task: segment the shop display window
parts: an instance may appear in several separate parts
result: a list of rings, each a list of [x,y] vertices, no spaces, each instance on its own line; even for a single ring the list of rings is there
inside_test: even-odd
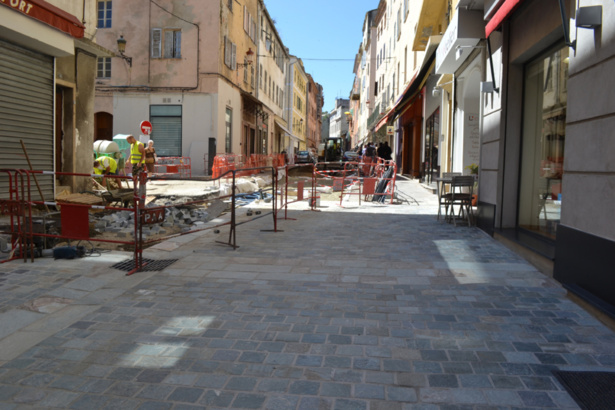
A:
[[[523,135],[522,142],[518,224],[521,227],[554,239],[560,218],[563,193],[561,184],[563,172],[567,95],[568,61],[568,47],[564,47],[526,65],[524,80]]]

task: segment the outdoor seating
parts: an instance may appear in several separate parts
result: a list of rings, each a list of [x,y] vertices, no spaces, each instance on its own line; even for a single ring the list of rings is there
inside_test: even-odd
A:
[[[473,223],[473,218],[472,203],[473,191],[475,180],[474,176],[452,176],[451,183],[451,188],[450,192],[443,195],[447,213],[446,217],[456,226],[458,219],[465,220],[470,227]],[[457,213],[455,211],[454,206],[459,206]],[[447,211],[450,206],[450,213]]]
[[[442,206],[445,206],[444,219],[447,220],[448,216],[448,210],[449,204],[445,196],[447,193],[445,189],[446,185],[452,183],[452,176],[459,176],[463,175],[459,172],[444,172],[441,178],[436,178],[437,183],[438,209],[437,220],[439,220],[441,213]]]

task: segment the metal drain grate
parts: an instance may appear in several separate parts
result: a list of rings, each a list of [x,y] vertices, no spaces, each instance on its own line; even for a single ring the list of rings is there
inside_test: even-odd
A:
[[[145,265],[142,270],[145,271],[160,271],[166,268],[178,260],[179,259],[171,259],[155,260],[143,258],[143,263],[147,265]],[[111,267],[119,270],[128,272],[133,270],[135,266],[134,259],[128,259],[121,262],[116,263]]]

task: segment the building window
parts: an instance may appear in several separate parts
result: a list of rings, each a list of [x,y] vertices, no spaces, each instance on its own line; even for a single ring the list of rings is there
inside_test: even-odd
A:
[[[232,153],[232,109],[228,107],[226,108],[225,123],[225,153]]]
[[[177,29],[167,29],[153,28],[151,34],[151,58],[181,58],[181,30]]]
[[[524,80],[523,130],[521,160],[521,172],[519,193],[518,222],[521,227],[554,239],[560,219],[562,194],[562,183],[567,102],[568,57],[570,48],[564,47],[528,64],[525,69]]]
[[[225,36],[225,42],[224,59],[225,65],[233,70],[237,69],[236,60],[236,44],[232,43],[229,38]]]
[[[108,0],[109,1],[98,1],[97,6],[97,14],[98,12],[97,21],[97,28],[112,28],[112,1]]]
[[[111,58],[109,57],[106,57],[102,58],[98,58],[97,61],[97,77],[100,78],[111,78]]]

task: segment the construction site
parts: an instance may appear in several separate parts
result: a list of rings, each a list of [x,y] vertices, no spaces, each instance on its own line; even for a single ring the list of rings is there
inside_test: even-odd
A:
[[[272,220],[272,230],[276,231],[278,218],[287,218],[288,209],[301,209],[318,212],[324,207],[354,208],[371,204],[387,206],[395,202],[396,167],[394,162],[381,160],[373,163],[351,162],[330,162],[303,164],[286,164],[285,157],[278,155],[253,155],[248,158],[232,155],[216,156],[212,177],[191,177],[189,158],[161,158],[154,172],[122,175],[76,174],[21,170],[0,170],[9,180],[9,197],[0,201],[0,245],[2,262],[18,259],[29,260],[40,257],[73,258],[88,254],[118,250],[134,252],[131,274],[143,268],[142,251],[171,238],[208,230],[220,235],[220,242],[236,249],[236,228],[253,220],[266,217]],[[38,179],[49,175],[85,179],[91,188],[79,193],[61,189],[51,201],[40,192]]]

